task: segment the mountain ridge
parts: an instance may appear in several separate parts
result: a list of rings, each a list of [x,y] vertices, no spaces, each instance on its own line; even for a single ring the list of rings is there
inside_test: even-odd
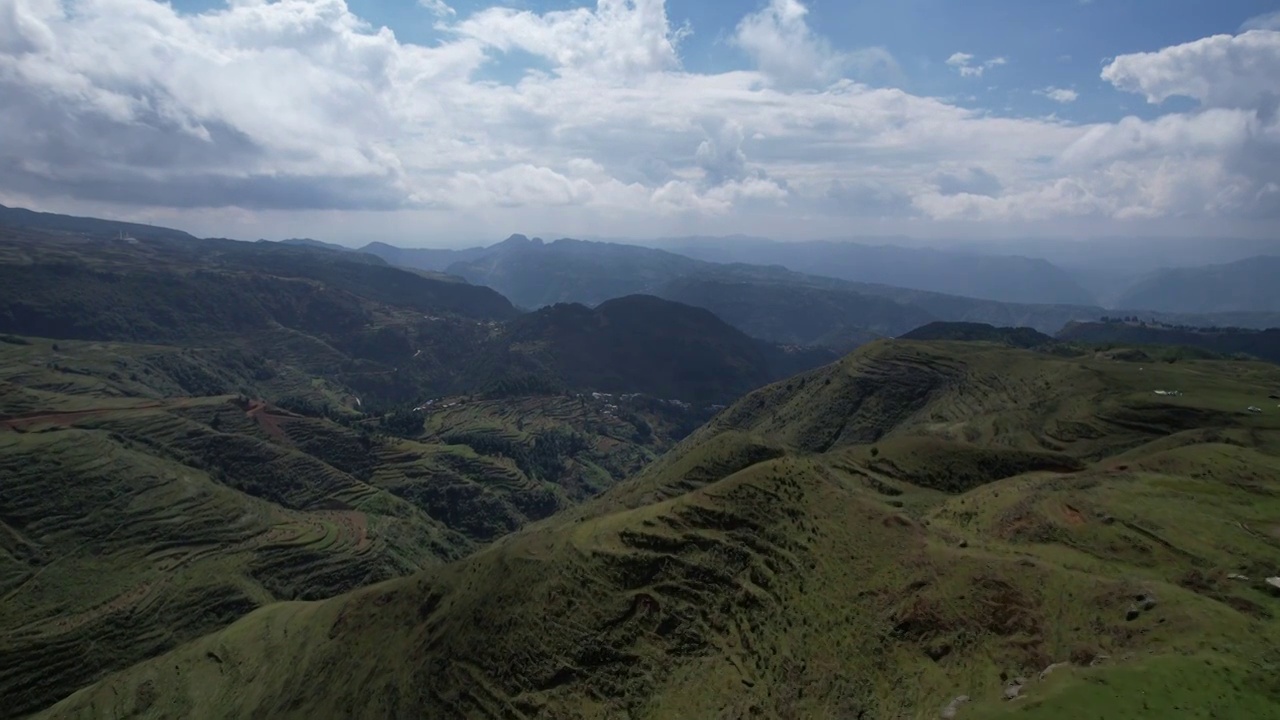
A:
[[[1227,580],[1227,570],[1251,576],[1280,559],[1275,546],[1233,523],[1258,511],[1258,479],[1233,487],[1209,469],[1227,459],[1249,474],[1280,468],[1280,428],[1275,417],[1250,415],[1239,404],[1259,382],[1278,379],[1275,367],[1221,361],[1150,367],[965,343],[880,340],[831,365],[764,388],[744,398],[638,475],[596,499],[511,535],[461,562],[317,603],[272,606],[205,638],[106,679],[55,706],[46,716],[169,711],[299,716],[335,706],[347,714],[586,717],[935,717],[963,694],[974,717],[1056,719],[1121,710],[1134,716],[1208,704],[1227,716],[1265,716],[1277,707],[1277,691],[1264,679],[1278,664],[1268,648],[1278,632],[1262,582]],[[1199,492],[1211,487],[1232,502],[1199,503],[1157,489],[1168,483]],[[1158,399],[1151,387],[1200,387],[1200,398]]]

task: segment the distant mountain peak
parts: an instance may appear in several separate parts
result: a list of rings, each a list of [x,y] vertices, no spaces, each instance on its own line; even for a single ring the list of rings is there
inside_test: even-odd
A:
[[[505,240],[495,245],[494,247],[532,246],[540,246],[544,244],[541,238],[531,238],[522,234],[512,234]]]

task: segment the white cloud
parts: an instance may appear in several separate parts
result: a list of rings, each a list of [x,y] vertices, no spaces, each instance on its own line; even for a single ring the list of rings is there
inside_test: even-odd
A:
[[[1237,35],[1218,35],[1152,52],[1120,56],[1104,68],[1102,77],[1120,89],[1144,95],[1149,103],[1160,103],[1171,97],[1182,96],[1196,99],[1205,106],[1224,107],[1252,106],[1280,91],[1280,31],[1254,30]]]
[[[599,0],[595,10],[583,7],[540,14],[503,8],[493,8],[482,11],[451,28],[455,33],[501,51],[522,50],[550,61],[560,71],[578,71],[615,76],[629,76],[679,67],[677,46],[686,29],[672,30],[667,18],[664,0]]]
[[[807,22],[808,8],[799,0],[770,0],[769,4],[757,12],[745,16],[737,26],[732,41],[748,55],[764,75],[777,84],[799,86],[828,83],[851,71],[863,77],[885,71],[892,75],[900,72],[896,61],[888,51],[879,47],[866,48],[850,52],[836,52],[826,38],[814,33]]]
[[[1050,86],[1040,90],[1035,91],[1036,93],[1044,96],[1058,103],[1067,104],[1074,102],[1079,98],[1079,93],[1073,89],[1058,88]]]
[[[1200,100],[1196,111],[1093,125],[994,114],[859,81],[868,68],[889,66],[888,53],[836,49],[810,26],[807,8],[795,0],[776,0],[737,23],[734,41],[753,61],[752,68],[713,74],[687,71],[679,53],[688,29],[671,25],[663,0],[599,0],[594,7],[539,13],[491,7],[462,17],[443,11],[435,20],[444,40],[431,47],[407,43],[359,18],[340,0],[246,1],[196,15],[145,0],[0,0],[0,198],[34,198],[46,207],[111,209],[181,226],[183,217],[221,235],[268,222],[283,235],[347,228],[352,234],[432,227],[444,232],[584,232],[743,231],[818,234],[840,232],[854,220],[912,223],[959,220],[994,223],[1072,219],[1201,218],[1208,222],[1263,216],[1280,208],[1280,132],[1275,119],[1277,33],[1256,31],[1116,58],[1102,73],[1115,86],[1157,102],[1177,94]],[[517,51],[537,58],[522,75],[495,80],[487,71],[496,60]],[[957,52],[946,63],[974,77],[1005,62]]]
[[[964,77],[981,77],[988,69],[1008,64],[1007,58],[1000,56],[990,58],[978,64],[973,64],[975,56],[969,53],[955,52],[946,60],[946,64],[955,68]]]
[[[441,17],[449,17],[456,16],[456,10],[450,6],[443,0],[418,0],[420,5],[431,12],[435,15]]]
[[[1256,30],[1280,30],[1280,9],[1272,12],[1253,17],[1243,23],[1240,29],[1241,31]]]

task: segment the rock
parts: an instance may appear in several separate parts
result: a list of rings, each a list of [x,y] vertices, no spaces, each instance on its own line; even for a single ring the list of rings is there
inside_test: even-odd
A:
[[[1053,663],[1044,669],[1039,675],[1039,679],[1042,681],[1056,670],[1070,666],[1070,662],[1065,661],[1063,662]]]
[[[1136,598],[1139,606],[1144,611],[1150,611],[1155,607],[1157,603],[1155,595],[1150,593],[1140,595]]]
[[[1016,678],[1004,688],[1004,699],[1008,701],[1015,700],[1019,698],[1025,683],[1024,678]]]
[[[967,540],[961,540],[959,544],[960,549],[961,548],[967,548],[969,544],[968,544]]]
[[[1139,617],[1141,613],[1141,609],[1135,605],[1131,605],[1127,610],[1125,618],[1127,621],[1131,621],[1135,620]]]
[[[1241,581],[1249,581],[1250,579],[1249,577],[1241,574],[1234,573],[1227,575],[1228,579],[1232,580]]]
[[[1103,524],[1108,525],[1112,525],[1117,521],[1114,517],[1109,515],[1105,515],[1102,519]]]
[[[1269,588],[1269,589],[1273,594],[1280,595],[1280,577],[1268,577],[1265,581]]]
[[[968,695],[960,695],[955,698],[946,706],[942,710],[940,716],[943,720],[954,720],[957,716],[960,706],[971,701]]]

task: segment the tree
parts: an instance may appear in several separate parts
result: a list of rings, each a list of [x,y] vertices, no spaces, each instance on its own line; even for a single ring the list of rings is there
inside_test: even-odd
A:
[[[382,419],[382,426],[387,432],[401,437],[412,438],[419,437],[425,428],[425,415],[411,409],[397,409]]]

